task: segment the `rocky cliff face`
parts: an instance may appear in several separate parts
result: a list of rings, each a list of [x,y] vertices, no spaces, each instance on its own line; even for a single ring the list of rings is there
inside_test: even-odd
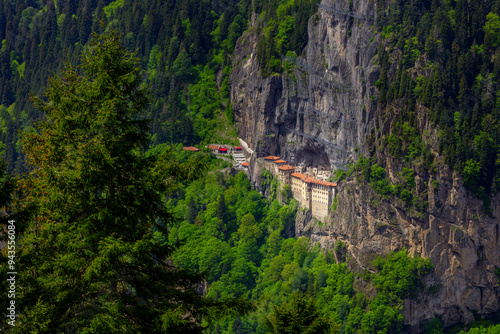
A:
[[[371,30],[374,20],[374,2],[362,0],[354,3],[355,13],[367,18],[361,19],[334,12],[332,8],[322,9],[309,21],[309,43],[292,72],[284,75],[273,75],[263,80],[257,60],[257,51],[258,36],[253,28],[244,34],[237,44],[233,61],[233,70],[230,76],[230,94],[239,134],[259,155],[279,155],[291,163],[319,166],[343,165],[351,159],[357,157],[363,150],[365,137],[377,106],[370,97],[375,95],[374,84],[379,75],[375,57],[377,45],[377,37]],[[349,8],[349,1],[336,1],[336,9]],[[325,1],[323,6],[332,6]]]
[[[376,51],[380,40],[372,30],[375,14],[374,1],[360,0],[353,2],[355,17],[344,14],[339,9],[349,8],[349,1],[333,0],[334,4],[324,0],[317,14],[311,18],[309,25],[309,42],[292,73],[261,78],[256,56],[258,36],[251,28],[237,43],[230,80],[231,96],[239,134],[259,156],[278,155],[293,164],[342,168],[346,162],[357,159],[361,153],[367,154],[370,148],[377,147],[379,163],[386,167],[389,177],[394,181],[400,168],[395,159],[383,154],[382,137],[392,126],[391,118],[381,118],[374,98],[377,94],[374,85],[378,77]],[[437,152],[437,130],[432,128],[424,110],[419,108],[419,127],[424,139],[436,156],[436,170],[432,176],[416,170],[416,182],[417,194],[429,202],[427,213],[415,213],[398,200],[381,198],[365,183],[355,180],[340,185],[337,211],[331,214],[321,227],[303,212],[297,219],[295,230],[297,235],[305,235],[331,249],[338,239],[346,243],[352,267],[369,269],[374,258],[402,248],[408,249],[412,254],[429,258],[435,266],[433,273],[427,277],[427,290],[419,299],[405,301],[405,323],[417,331],[422,331],[422,326],[436,314],[442,316],[445,326],[474,320],[474,315],[486,315],[499,310],[500,289],[494,266],[500,267],[499,220],[483,214],[482,203],[467,192],[460,177],[443,163]],[[258,189],[261,167],[252,162],[249,175]],[[500,217],[500,195],[492,200],[493,217]]]
[[[474,320],[474,314],[484,316],[498,311],[500,293],[499,280],[495,273],[495,268],[500,262],[498,219],[488,217],[481,213],[482,202],[467,194],[459,177],[446,166],[442,166],[439,170],[440,181],[439,188],[428,185],[432,190],[428,196],[430,205],[429,212],[424,217],[407,211],[401,201],[383,199],[366,184],[355,180],[344,183],[340,186],[337,211],[333,213],[321,228],[310,221],[301,221],[296,227],[296,234],[309,236],[313,242],[319,242],[324,247],[332,249],[337,240],[343,241],[347,246],[351,266],[371,270],[371,262],[379,255],[404,248],[409,250],[411,254],[429,258],[436,268],[426,279],[427,290],[416,300],[406,300],[404,312],[406,325],[413,327],[416,332],[421,332],[427,320],[432,319],[435,314],[440,315],[446,326],[462,322],[466,323]],[[493,202],[494,217],[500,217],[500,198],[498,195]]]

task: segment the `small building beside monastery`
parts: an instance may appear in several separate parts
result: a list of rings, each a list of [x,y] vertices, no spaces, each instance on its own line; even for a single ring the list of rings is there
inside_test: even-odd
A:
[[[194,152],[198,152],[199,150],[198,148],[194,147],[190,146],[192,147],[183,147],[183,150],[188,151]]]
[[[279,168],[280,166],[284,166],[286,163],[286,161],[284,160],[278,159],[280,160],[275,160],[274,163],[274,175],[279,175]]]
[[[276,156],[269,156],[264,158],[264,168],[271,172],[274,176],[275,175],[274,172],[276,171],[276,167],[275,166],[274,161],[281,159],[280,158]]]
[[[278,167],[279,172],[278,173],[279,190],[283,190],[285,186],[286,185],[291,185],[290,179],[291,175],[295,170],[295,167],[293,167],[289,165],[282,165]]]
[[[220,152],[218,151],[220,147],[219,145],[208,145],[208,149],[213,153],[215,153],[213,154]]]
[[[226,145],[221,145],[211,144],[206,147],[211,151],[209,152],[211,152],[215,154],[228,154],[234,152],[232,151],[237,151],[232,146]]]

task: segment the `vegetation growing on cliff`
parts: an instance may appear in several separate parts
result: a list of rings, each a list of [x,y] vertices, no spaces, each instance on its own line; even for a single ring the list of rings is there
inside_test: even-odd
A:
[[[408,156],[410,160],[405,163],[410,169],[416,152],[422,161],[422,168],[430,174],[433,170],[433,158],[427,147],[422,142],[422,133],[417,116],[422,114],[423,107],[430,120],[439,130],[439,150],[448,165],[461,173],[468,189],[484,200],[488,211],[489,196],[500,191],[500,85],[500,45],[497,33],[500,27],[499,12],[500,1],[449,1],[441,0],[412,2],[410,6],[407,1],[387,1],[379,0],[377,4],[377,20],[376,29],[383,32],[384,41],[380,46],[378,54],[381,72],[377,85],[380,91],[379,100],[382,108],[397,103],[399,112],[393,112],[389,107],[384,110],[391,117],[393,126],[390,133],[385,134],[389,152],[393,157]]]
[[[461,331],[460,334],[466,334],[464,333],[471,334],[496,334],[500,333],[500,325],[493,326],[491,323],[487,323],[480,326],[474,327],[467,331]]]
[[[290,59],[300,56],[302,51],[306,45],[308,40],[308,33],[307,31],[309,18],[317,11],[319,0],[301,0],[297,1],[278,1],[258,2],[256,9],[258,13],[262,13],[257,27],[260,37],[257,49],[257,57],[261,71],[261,75],[265,77],[274,73],[280,73],[290,65],[290,63],[282,63],[282,57],[286,56]]]
[[[389,178],[386,169],[376,163],[376,158],[372,157],[371,159],[361,156],[357,163],[351,167],[349,174],[355,174],[368,183],[374,191],[386,199],[394,196],[400,199],[405,207],[415,212],[416,214],[421,216],[428,209],[428,200],[423,196],[417,196],[416,190],[415,173],[411,168],[403,167],[401,172],[397,173],[397,180],[394,184]]]
[[[411,298],[424,288],[420,279],[432,269],[428,261],[399,252],[373,262],[374,273],[353,274],[344,262],[349,260],[343,251],[324,252],[306,238],[292,239],[291,222],[297,207],[293,200],[286,206],[250,190],[250,183],[242,174],[227,177],[213,170],[228,166],[209,157],[185,153],[178,146],[171,152],[164,143],[232,142],[236,133],[225,131],[234,118],[229,102],[228,76],[236,40],[247,27],[252,10],[260,16],[256,29],[262,36],[257,50],[263,76],[283,71],[280,55],[299,56],[307,40],[307,20],[316,10],[317,1],[224,1],[173,1],[97,0],[85,1],[6,1],[0,8],[0,123],[2,147],[10,170],[22,171],[25,166],[18,129],[27,129],[26,151],[38,178],[22,181],[32,225],[21,226],[26,248],[19,255],[25,269],[18,282],[24,287],[19,296],[26,307],[20,318],[19,332],[66,330],[75,326],[93,331],[200,331],[203,324],[210,333],[284,330],[283,316],[294,314],[293,306],[304,305],[314,321],[293,323],[301,328],[350,332],[400,332],[402,324],[402,298]],[[419,106],[428,107],[430,119],[440,128],[441,151],[449,164],[462,173],[467,186],[484,199],[499,190],[499,92],[497,83],[500,66],[498,2],[436,1],[411,1],[379,1],[378,30],[382,31],[390,51],[380,48],[381,77],[378,83],[381,104],[402,103],[403,107],[383,144],[394,158],[400,157],[404,165],[395,184],[390,182],[385,169],[374,160],[360,159],[359,171],[381,196],[397,195],[407,206],[425,212],[426,204],[416,194],[414,175],[421,170],[432,174],[435,161],[421,134],[416,116]],[[126,47],[137,51],[145,76],[115,77],[141,92],[140,100],[121,99],[123,90],[99,91],[106,87],[106,70],[124,59],[112,58],[91,83],[81,79],[70,70],[62,81],[55,80],[50,102],[37,102],[52,120],[33,131],[28,129],[42,116],[27,100],[29,90],[39,97],[49,74],[60,71],[60,58],[75,64],[81,51],[90,49],[90,31],[119,29]],[[208,310],[222,306],[235,297],[256,303],[255,313],[213,323],[194,321],[213,316]],[[124,120],[111,113],[144,106],[152,123],[152,139],[138,120],[125,112]],[[100,93],[118,96],[117,103],[87,109]],[[174,187],[163,182],[166,178],[189,178],[195,175],[205,177],[191,184]],[[157,296],[166,291],[179,293],[173,302]],[[1,199],[7,198],[12,186],[7,177]],[[277,196],[276,181],[268,180],[272,199]],[[146,105],[143,99],[146,86],[150,90],[152,102]],[[69,100],[62,109],[50,103],[65,98]],[[76,96],[91,95],[84,106]],[[389,75],[391,64],[399,64],[393,77]],[[204,173],[201,160],[210,165],[210,173]],[[396,49],[402,50],[401,59],[392,59]],[[103,113],[100,118],[88,113],[98,110]],[[163,206],[164,194],[168,202],[168,211]],[[146,143],[154,147],[146,155]],[[175,224],[168,212],[177,214]],[[109,136],[114,127],[120,133]],[[73,145],[75,137],[83,140]],[[205,272],[203,277],[192,272]]]
[[[40,96],[50,75],[61,71],[61,60],[75,65],[80,54],[92,39],[89,33],[112,29],[122,32],[124,45],[141,59],[140,67],[146,71],[144,82],[150,90],[151,103],[147,107],[147,117],[151,119],[152,144],[164,143],[205,144],[209,142],[234,143],[236,133],[231,125],[234,117],[229,101],[228,79],[231,69],[233,51],[237,40],[246,29],[252,12],[259,16],[258,27],[266,37],[261,40],[269,50],[258,55],[269,73],[280,71],[281,55],[291,51],[298,55],[307,42],[307,25],[309,17],[317,10],[317,1],[302,0],[297,2],[232,0],[221,2],[215,1],[184,0],[180,1],[94,0],[83,2],[73,0],[49,1],[43,2],[27,1],[5,2],[0,8],[0,38],[3,42],[0,52],[0,140],[9,171],[23,171],[26,167],[17,130],[29,128],[41,116],[29,100],[29,92]]]

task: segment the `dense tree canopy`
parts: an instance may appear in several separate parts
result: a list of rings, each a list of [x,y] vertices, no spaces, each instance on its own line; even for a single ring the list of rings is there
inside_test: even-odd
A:
[[[296,333],[311,334],[326,334],[336,332],[332,323],[327,317],[321,316],[315,305],[315,303],[313,299],[299,292],[295,292],[290,301],[274,308],[272,315],[268,318],[266,318],[266,326],[268,329],[269,333],[278,334],[292,334]]]
[[[224,303],[205,298],[193,289],[202,282],[203,276],[175,266],[169,260],[176,245],[168,242],[168,227],[173,218],[165,206],[164,195],[182,181],[191,179],[204,167],[194,160],[179,166],[168,151],[160,155],[144,155],[148,134],[147,122],[141,119],[141,113],[147,104],[147,91],[139,86],[142,80],[137,58],[122,48],[119,35],[111,33],[95,37],[80,61],[83,75],[69,65],[60,76],[51,79],[44,98],[34,98],[35,104],[46,116],[33,131],[23,134],[23,147],[32,170],[30,175],[20,181],[21,192],[17,207],[28,219],[19,221],[18,278],[17,276],[19,315],[13,333],[36,332],[40,333],[65,332],[146,333],[201,332],[201,320],[211,320],[215,315],[233,310],[244,310],[245,303]],[[6,305],[9,299],[1,297],[2,305]],[[8,269],[4,265],[1,270],[3,276]]]
[[[499,85],[500,69],[499,15],[500,5],[499,1],[440,0],[422,1],[391,1],[378,0],[377,5],[377,30],[382,32],[382,40],[378,54],[381,70],[380,78],[376,84],[379,89],[380,112],[386,114],[382,117],[391,121],[390,133],[385,133],[384,145],[389,155],[400,160],[406,167],[421,169],[420,175],[433,174],[436,167],[433,156],[421,138],[430,136],[418,124],[424,108],[429,119],[438,131],[439,151],[448,165],[463,175],[466,187],[485,201],[485,211],[489,214],[489,198],[500,190],[500,89]]]

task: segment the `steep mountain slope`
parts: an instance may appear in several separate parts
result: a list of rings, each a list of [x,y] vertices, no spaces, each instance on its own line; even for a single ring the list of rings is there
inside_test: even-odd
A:
[[[496,271],[500,264],[498,245],[500,208],[498,195],[491,198],[465,188],[463,177],[470,176],[460,163],[450,164],[450,153],[440,145],[443,125],[435,120],[435,114],[420,94],[422,82],[429,82],[440,68],[429,63],[423,44],[421,56],[413,52],[419,48],[400,47],[387,39],[387,28],[383,34],[374,31],[381,21],[390,21],[399,2],[393,2],[389,9],[383,1],[322,1],[318,13],[308,22],[309,43],[300,57],[283,59],[294,64],[281,74],[276,73],[263,78],[259,75],[258,50],[259,35],[258,27],[250,30],[237,42],[230,81],[232,103],[239,135],[261,156],[271,154],[280,156],[291,163],[344,169],[347,162],[355,162],[363,154],[371,159],[362,159],[349,181],[341,184],[337,208],[321,228],[310,219],[297,219],[296,235],[306,235],[330,249],[339,239],[347,245],[353,267],[369,269],[375,256],[406,247],[413,254],[429,258],[436,267],[427,284],[428,290],[416,300],[407,300],[404,322],[417,330],[436,314],[443,319],[445,326],[474,320],[476,316],[486,316],[498,311],[500,293]],[[426,2],[403,7],[434,11],[440,2],[434,2],[433,8]],[[256,163],[251,169],[254,183],[259,187],[259,169]],[[462,112],[460,125],[467,129],[467,119]],[[407,86],[399,85],[402,71],[406,77]],[[496,158],[493,148],[487,161]],[[472,192],[487,200],[479,200]]]
[[[261,78],[257,56],[258,33],[255,27],[244,34],[236,46],[233,62],[234,68],[230,76],[231,98],[239,133],[249,144],[260,152],[279,155],[294,164],[305,163],[311,165],[322,165],[329,168],[331,164],[343,166],[349,161],[355,160],[365,148],[365,138],[376,109],[376,102],[371,98],[375,93],[375,82],[378,77],[378,67],[376,66],[377,36],[370,27],[374,22],[374,4],[369,2],[360,2],[355,12],[367,18],[361,20],[355,19],[354,24],[350,15],[337,14],[324,1],[325,9],[321,9],[309,22],[309,42],[301,57],[284,57],[285,62],[290,63],[292,69],[282,75],[271,75],[266,78]],[[339,7],[348,7],[349,3],[344,1]]]
[[[432,184],[427,185],[433,190],[428,193],[429,209],[423,218],[408,211],[403,202],[391,199],[384,199],[365,183],[354,180],[342,184],[339,190],[337,209],[322,228],[310,222],[296,227],[296,234],[309,236],[313,241],[320,242],[325,248],[332,248],[338,240],[344,241],[351,257],[351,266],[373,270],[370,263],[377,255],[403,248],[408,249],[411,254],[429,258],[435,266],[433,273],[427,277],[426,283],[428,290],[417,299],[405,301],[405,323],[418,328],[421,324],[437,315],[441,317],[446,326],[458,323],[474,321],[477,316],[488,316],[498,311],[499,289],[495,268],[499,265],[500,255],[498,244],[498,219],[489,217],[481,213],[482,202],[466,191],[460,178],[446,166],[441,166],[437,172],[440,178],[439,188],[433,188]],[[500,199],[498,195],[494,200],[493,212],[497,218],[500,214]]]

